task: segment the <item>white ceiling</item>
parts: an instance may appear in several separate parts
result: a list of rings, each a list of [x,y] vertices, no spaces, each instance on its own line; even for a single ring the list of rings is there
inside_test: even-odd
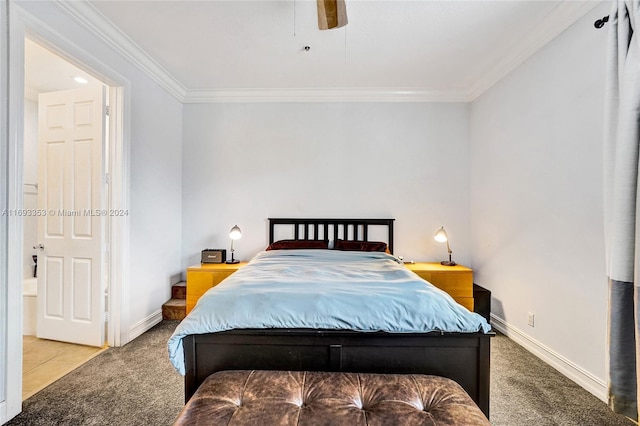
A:
[[[94,30],[108,33],[110,40],[122,46],[183,101],[214,100],[236,96],[244,99],[252,93],[350,93],[369,93],[417,96],[417,100],[471,100],[599,3],[592,1],[511,1],[346,0],[349,23],[345,28],[318,31],[315,0],[112,1],[93,0],[88,2],[67,2],[66,8],[83,14]]]
[[[92,87],[102,85],[99,81],[86,72],[57,56],[48,50],[34,42],[27,39],[25,42],[25,76],[26,96],[31,99],[36,100],[39,93],[73,89],[77,88],[90,86]],[[86,84],[78,83],[73,79],[77,77],[81,77],[87,80]]]

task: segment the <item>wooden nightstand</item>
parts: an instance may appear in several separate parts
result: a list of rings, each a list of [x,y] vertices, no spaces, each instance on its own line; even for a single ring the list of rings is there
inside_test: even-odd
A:
[[[405,264],[406,267],[424,279],[451,295],[457,302],[473,312],[474,310],[473,285],[473,273],[472,269],[460,265],[452,266],[444,266],[439,263],[418,262],[414,263],[409,263]]]
[[[236,271],[241,267],[247,264],[247,262],[241,262],[236,264],[228,264],[224,263],[216,264],[205,264],[195,265],[187,268],[186,289],[186,314],[188,314],[194,307],[199,298],[209,289],[215,286],[227,277]]]

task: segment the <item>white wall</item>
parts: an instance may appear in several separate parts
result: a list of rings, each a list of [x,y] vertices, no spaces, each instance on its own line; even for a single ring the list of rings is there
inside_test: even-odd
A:
[[[170,296],[170,284],[181,272],[180,258],[181,234],[181,150],[182,104],[138,68],[59,9],[55,2],[35,2],[26,1],[17,3],[26,13],[27,29],[37,33],[42,32],[54,36],[53,43],[61,39],[93,64],[108,71],[104,76],[96,75],[100,79],[108,78],[117,81],[129,91],[125,96],[129,101],[125,101],[125,125],[129,129],[125,142],[130,154],[130,178],[129,209],[130,229],[128,266],[129,274],[128,322],[130,327],[135,329],[133,337],[153,319],[158,320],[161,306]]]
[[[592,11],[474,102],[471,108],[471,250],[476,282],[492,290],[492,312],[511,335],[570,375],[576,374],[581,383],[602,398],[605,391],[605,336],[607,297],[603,247],[602,150],[606,30],[594,30],[593,21],[609,13],[609,4],[603,4]],[[535,313],[535,327],[527,326],[527,312]]]
[[[170,298],[170,286],[180,280],[182,271],[180,262],[182,209],[181,202],[181,158],[182,104],[148,79],[141,79],[132,87],[131,178],[131,205],[130,298],[131,325],[157,311]]]
[[[236,223],[243,231],[243,238],[235,243],[236,258],[248,259],[267,246],[267,217],[390,217],[396,219],[395,253],[408,259],[433,261],[445,258],[446,248],[432,239],[433,234],[440,225],[445,225],[449,231],[455,258],[463,264],[470,260],[469,239],[468,104],[400,103],[266,103],[232,104],[188,104],[184,106],[183,152],[183,266],[198,263],[201,250],[205,248],[229,248],[228,231]]]

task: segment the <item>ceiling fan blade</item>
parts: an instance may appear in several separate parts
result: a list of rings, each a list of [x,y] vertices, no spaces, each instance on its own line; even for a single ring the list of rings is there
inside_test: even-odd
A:
[[[320,30],[323,30],[342,27],[348,23],[345,0],[317,0],[318,25]]]

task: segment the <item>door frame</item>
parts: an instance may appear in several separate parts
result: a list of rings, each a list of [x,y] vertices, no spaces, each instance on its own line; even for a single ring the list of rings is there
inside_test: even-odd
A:
[[[0,187],[0,192],[6,199],[1,207],[9,209],[23,209],[23,168],[24,78],[24,41],[27,37],[100,80],[108,86],[111,111],[109,132],[110,178],[109,209],[130,210],[130,136],[131,86],[129,81],[90,53],[81,48],[49,26],[31,15],[14,2],[3,0],[3,12],[7,12],[9,24],[8,71],[8,103],[6,136],[7,140],[6,158],[0,155],[7,177],[6,186]],[[21,217],[7,216],[1,226],[7,230],[6,255],[6,274],[0,277],[0,303],[6,302],[6,323],[20,325],[0,330],[0,339],[5,333],[7,344],[6,357],[3,361],[4,352],[0,354],[1,367],[6,365],[6,375],[0,374],[0,402],[0,422],[6,421],[20,412],[22,401],[22,286],[9,284],[22,282],[23,272],[23,223]],[[107,252],[109,275],[107,338],[109,346],[121,346],[129,342],[129,216],[108,218],[110,245]],[[4,294],[2,287],[8,290]]]
[[[0,341],[7,342],[6,350],[0,350],[0,424],[20,413],[21,401],[21,356],[16,349],[21,349],[21,342],[22,327],[14,328],[7,327],[11,319],[15,320],[22,314],[20,305],[21,297],[15,287],[9,285],[12,276],[9,270],[9,264],[11,253],[8,243],[16,234],[13,224],[8,216],[0,216],[0,235],[7,236],[1,241],[0,248]],[[11,165],[11,144],[14,128],[14,112],[11,107],[11,94],[12,68],[9,59],[14,44],[10,34],[13,24],[10,17],[11,9],[7,0],[0,0],[0,130],[0,204],[0,210],[9,209],[13,205],[10,195],[9,169]],[[19,391],[12,391],[12,385],[20,384]]]

